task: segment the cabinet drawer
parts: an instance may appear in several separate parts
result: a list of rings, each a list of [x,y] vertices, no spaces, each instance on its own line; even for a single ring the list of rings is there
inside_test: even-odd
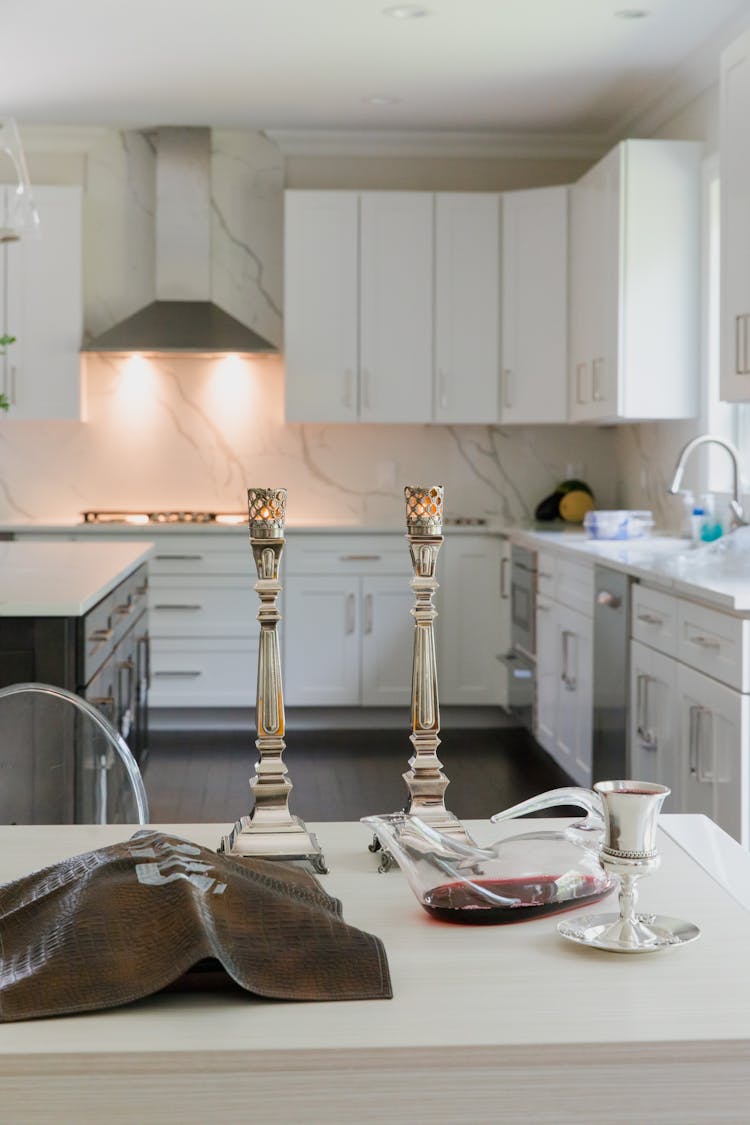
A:
[[[677,598],[634,583],[632,594],[631,637],[669,656],[675,656],[677,652]]]
[[[191,536],[170,536],[167,542],[165,536],[157,542],[149,564],[150,575],[193,575],[198,576],[221,575],[250,575],[254,578],[256,572],[251,549],[246,536],[238,536],[237,540],[222,539],[220,543],[208,540],[208,532]]]
[[[408,546],[403,535],[394,534],[377,536],[351,535],[299,536],[288,541],[282,563],[283,573],[306,576],[318,574],[335,575],[391,574],[404,576],[407,582],[413,575]]]
[[[742,692],[750,691],[750,669],[747,664],[750,653],[750,622],[679,598],[677,611],[678,627],[678,640],[677,655],[679,660],[715,679]]]
[[[153,638],[151,644],[151,683],[148,700],[151,707],[204,707],[225,706],[254,707],[256,696],[258,646],[243,640],[210,639],[189,641],[177,639]]]
[[[537,590],[540,595],[554,599],[556,595],[557,565],[557,560],[554,555],[540,551],[537,556]]]
[[[593,617],[594,587],[594,575],[593,566],[583,564],[562,559],[558,559],[556,569],[556,599],[562,606],[582,613],[589,617]]]
[[[244,584],[217,584],[215,580],[195,580],[191,582],[169,581],[157,576],[151,582],[149,589],[149,617],[151,635],[157,637],[222,636],[256,639],[258,633],[257,612],[260,604],[252,582],[248,581]]]

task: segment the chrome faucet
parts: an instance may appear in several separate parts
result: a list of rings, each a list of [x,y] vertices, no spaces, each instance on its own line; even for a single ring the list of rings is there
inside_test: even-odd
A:
[[[684,446],[679,455],[673,479],[668,491],[672,495],[679,491],[687,460],[695,448],[707,443],[714,443],[724,448],[730,455],[733,465],[733,497],[729,504],[732,514],[731,525],[733,529],[740,526],[748,526],[748,521],[739,497],[740,480],[739,463],[739,451],[732,443],[722,438],[707,434],[692,439]]]

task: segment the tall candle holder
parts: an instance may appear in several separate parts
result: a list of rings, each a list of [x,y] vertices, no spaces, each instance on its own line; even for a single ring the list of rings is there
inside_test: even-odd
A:
[[[436,567],[439,550],[443,542],[442,529],[444,488],[440,484],[430,487],[406,486],[404,490],[406,509],[407,536],[414,575],[410,583],[416,599],[411,613],[415,620],[412,674],[412,733],[409,737],[415,752],[409,760],[410,770],[403,775],[409,794],[404,813],[415,815],[439,831],[469,843],[473,841],[458,818],[445,807],[444,795],[449,782],[438,756],[440,722],[435,644],[433,624],[437,614],[432,600],[437,589]],[[384,850],[381,857],[380,870],[386,872],[395,862],[388,851]],[[378,850],[377,838],[370,850]]]
[[[250,815],[242,816],[228,835],[222,838],[219,850],[234,856],[309,860],[316,871],[323,873],[327,871],[322,851],[315,835],[309,832],[303,820],[289,811],[289,797],[292,787],[287,768],[282,759],[284,748],[285,718],[277,626],[280,616],[276,602],[282,587],[278,580],[279,565],[284,545],[284,525],[287,495],[287,489],[248,489],[250,541],[258,578],[254,588],[261,599],[257,617],[260,627],[256,706],[257,746],[260,757],[249,783],[255,805]]]

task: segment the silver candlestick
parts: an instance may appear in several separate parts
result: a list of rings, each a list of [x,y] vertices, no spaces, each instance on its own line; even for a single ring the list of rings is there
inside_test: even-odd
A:
[[[410,584],[415,596],[415,604],[411,611],[415,621],[412,675],[412,743],[415,755],[409,760],[410,770],[403,776],[410,794],[404,812],[416,815],[439,831],[469,843],[473,841],[457,817],[446,809],[444,795],[449,782],[437,755],[440,725],[436,656],[433,624],[437,614],[432,600],[437,589],[436,566],[439,550],[442,544],[443,485],[405,487],[407,536],[414,574]],[[385,872],[396,861],[384,850],[379,868]],[[371,850],[378,850],[375,842]]]
[[[287,489],[248,489],[250,541],[258,578],[254,587],[261,600],[257,616],[260,628],[256,706],[257,746],[260,756],[255,768],[255,776],[248,782],[255,801],[251,814],[241,817],[229,834],[222,839],[219,850],[235,856],[309,860],[317,871],[325,874],[327,870],[319,843],[300,818],[289,813],[289,797],[292,787],[287,768],[283,762],[285,719],[277,626],[280,616],[276,602],[281,589],[278,579],[279,564],[284,545],[284,525]]]

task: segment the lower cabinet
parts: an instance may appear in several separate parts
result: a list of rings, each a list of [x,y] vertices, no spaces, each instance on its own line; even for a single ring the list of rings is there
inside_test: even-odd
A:
[[[349,575],[313,576],[293,576],[287,578],[283,595],[285,626],[284,643],[285,699],[290,706],[408,705],[411,685],[411,652],[413,621],[409,613],[414,598],[404,578]]]
[[[634,640],[631,644],[630,693],[631,705],[629,715],[630,777],[669,786],[671,793],[663,807],[666,812],[684,811],[681,798],[682,776],[680,761],[680,739],[677,709],[677,661]]]
[[[743,632],[744,619],[660,593],[657,612],[644,613],[645,599],[656,597],[654,592],[637,587],[633,605],[633,632],[643,636],[643,622],[647,623],[654,646],[631,639],[629,734],[630,777],[666,785],[672,790],[664,809],[673,813],[703,813],[747,847],[750,843],[748,804],[750,785],[750,696],[715,677],[730,676],[737,683],[744,682],[745,669],[738,644],[734,661],[723,660],[722,640]],[[677,631],[651,628],[654,622],[662,624],[669,619],[677,623]],[[714,676],[689,665],[700,662],[714,670]],[[704,654],[710,643],[713,662]],[[656,646],[670,647],[669,655]]]
[[[537,603],[537,705],[535,734],[538,741],[561,767],[579,784],[589,786],[592,779],[593,667],[593,623],[591,617],[549,599],[539,597]]]

